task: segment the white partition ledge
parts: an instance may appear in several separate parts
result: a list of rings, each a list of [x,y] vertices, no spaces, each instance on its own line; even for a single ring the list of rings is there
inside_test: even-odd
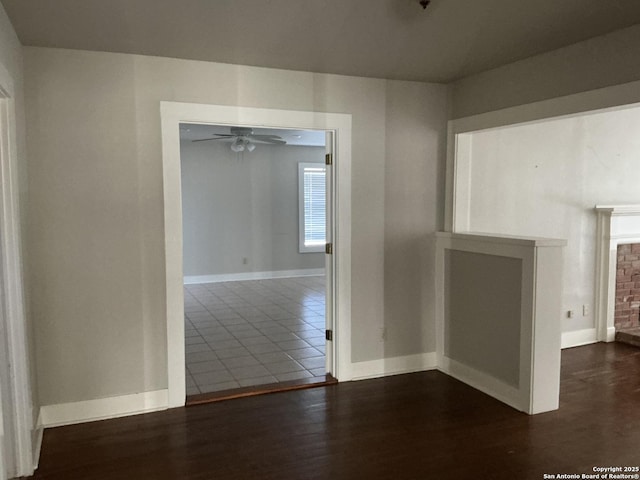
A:
[[[510,245],[536,247],[562,247],[567,245],[567,241],[562,239],[554,239],[539,237],[535,237],[495,234],[480,232],[451,233],[445,232],[437,232],[436,235],[439,238],[448,238],[460,240],[472,240],[476,242],[497,244],[504,245]]]
[[[615,306],[615,293],[617,254],[618,245],[625,244],[640,243],[640,205],[597,205],[595,209],[597,216],[596,249],[596,279],[595,318],[597,334],[597,340],[609,342],[615,340],[614,312]]]
[[[562,265],[565,240],[498,235],[470,232],[466,233],[436,233],[436,282],[437,356],[440,370],[478,389],[519,410],[532,414],[558,409],[560,380]]]

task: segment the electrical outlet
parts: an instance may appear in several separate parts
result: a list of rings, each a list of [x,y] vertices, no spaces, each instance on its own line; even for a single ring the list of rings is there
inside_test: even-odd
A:
[[[586,304],[585,303],[582,307],[582,312],[583,316],[589,316],[590,314],[590,305]]]
[[[570,311],[567,311],[567,318],[574,318],[575,314],[576,313],[572,310],[568,310]]]

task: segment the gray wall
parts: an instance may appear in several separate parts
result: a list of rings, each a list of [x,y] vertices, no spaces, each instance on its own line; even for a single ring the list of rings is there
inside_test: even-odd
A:
[[[491,375],[513,386],[518,387],[520,378],[520,341],[522,292],[522,260],[520,259],[452,250],[445,250],[445,341],[444,354],[451,359]]]
[[[159,102],[163,100],[352,114],[352,289],[351,294],[352,362],[435,351],[432,259],[435,251],[427,239],[440,227],[438,219],[443,207],[442,193],[448,89],[442,85],[360,78],[131,55],[25,47],[26,90],[28,94],[30,190],[29,246],[33,260],[32,277],[38,296],[32,300],[36,331],[40,396],[44,405],[91,399],[166,388],[167,380],[163,200]],[[412,295],[385,279],[420,285],[421,293]],[[380,330],[387,327],[387,343],[380,342]],[[386,262],[385,255],[393,256],[394,262]]]
[[[461,79],[453,84],[453,118],[459,118],[471,115],[534,102],[604,87],[626,83],[640,79],[640,24],[544,54],[537,55],[517,62]]]
[[[435,300],[435,246],[432,232],[435,225],[442,230],[444,214],[444,165],[433,159],[446,157],[446,144],[440,124],[441,118],[447,114],[447,104],[442,96],[424,96],[422,83],[389,82],[387,86],[385,159],[384,170],[384,262],[383,266],[384,304],[384,326],[387,339],[382,357],[402,356],[407,351],[418,352],[435,351],[435,325],[433,321]]]
[[[325,253],[299,253],[298,242],[299,229],[298,204],[298,163],[303,162],[324,164],[325,147],[268,145],[259,144],[253,152],[239,155],[231,150],[228,142],[200,142],[182,141],[181,146],[184,276],[292,270],[324,268]],[[242,264],[245,257],[248,264]]]

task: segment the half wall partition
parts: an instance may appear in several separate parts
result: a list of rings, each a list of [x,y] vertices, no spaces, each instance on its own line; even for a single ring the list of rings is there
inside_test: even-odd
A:
[[[535,414],[557,409],[559,401],[560,369],[562,267],[564,240],[513,237],[470,233],[438,233],[436,250],[438,363],[440,370],[472,386],[517,409],[530,414]]]

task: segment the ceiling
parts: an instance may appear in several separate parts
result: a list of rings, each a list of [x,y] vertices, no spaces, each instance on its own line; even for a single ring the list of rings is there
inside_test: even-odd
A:
[[[253,128],[253,133],[257,135],[277,135],[287,142],[287,145],[298,146],[325,146],[325,131],[261,128]],[[230,126],[198,124],[180,124],[180,137],[181,141],[189,141],[207,138],[213,138],[217,134],[230,134]],[[231,143],[232,139],[227,140],[218,140],[215,142],[226,142]],[[260,145],[260,142],[254,142]]]
[[[433,0],[425,11],[416,0],[45,0],[1,0],[23,45],[131,53],[308,71],[384,78],[446,82],[632,25],[640,22],[640,0]]]

